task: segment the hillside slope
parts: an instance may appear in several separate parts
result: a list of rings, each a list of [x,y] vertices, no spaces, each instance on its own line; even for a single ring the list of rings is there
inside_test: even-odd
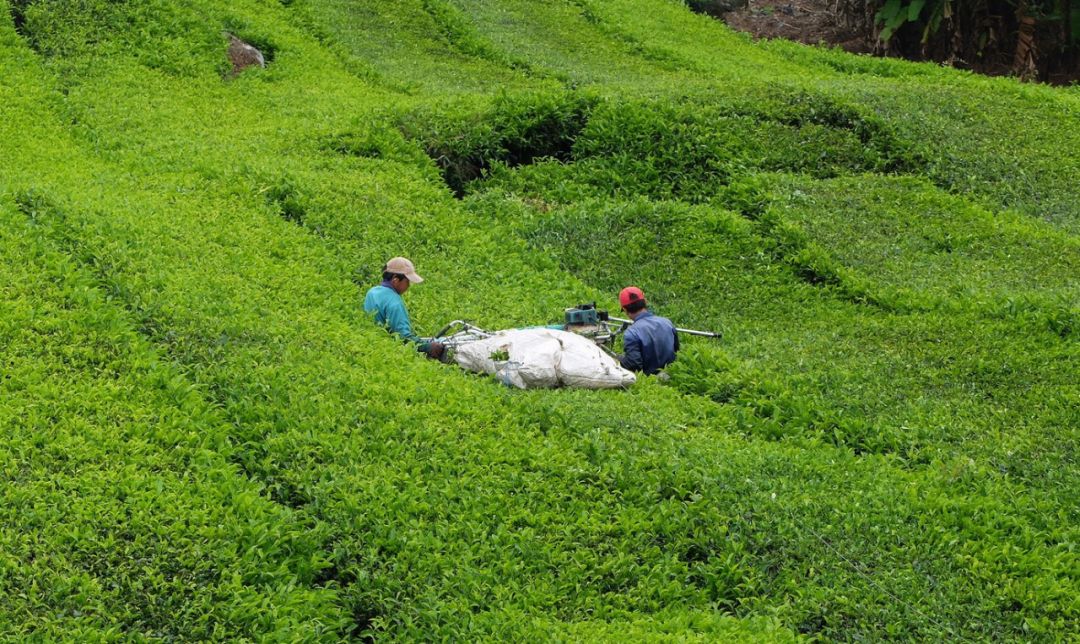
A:
[[[1080,97],[1076,93],[776,42],[755,44],[670,0],[439,0],[170,2],[6,0],[0,13],[0,419],[4,428],[0,632],[8,639],[572,639],[1063,639],[1080,630],[1080,470],[1075,466],[1080,425]],[[621,285],[639,283],[659,311],[685,325],[723,329],[723,343],[688,340],[668,382],[646,377],[627,392],[517,391],[421,358],[366,320],[359,300],[388,256],[409,255],[427,279],[406,295],[414,320],[425,333],[459,317],[493,328],[557,321],[564,306],[593,299],[610,309]],[[224,31],[260,46],[269,66],[229,75]]]

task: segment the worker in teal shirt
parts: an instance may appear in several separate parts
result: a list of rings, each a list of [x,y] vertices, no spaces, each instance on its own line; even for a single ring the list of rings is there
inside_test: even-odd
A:
[[[383,282],[367,291],[364,302],[364,311],[374,315],[375,322],[405,340],[416,344],[419,351],[423,352],[429,357],[437,359],[442,358],[445,348],[441,343],[429,341],[413,334],[409,316],[404,304],[402,296],[412,283],[420,283],[424,280],[417,274],[411,261],[403,257],[394,257],[383,267]]]

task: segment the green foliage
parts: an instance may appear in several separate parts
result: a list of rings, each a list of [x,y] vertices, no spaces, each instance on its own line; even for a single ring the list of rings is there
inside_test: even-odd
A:
[[[1051,69],[1068,72],[1077,53],[1075,37],[1076,14],[1080,9],[1079,0],[981,0],[973,2],[959,2],[952,0],[878,0],[870,3],[852,3],[838,7],[841,14],[853,14],[856,21],[872,12],[882,41],[914,51],[912,44],[917,42],[922,56],[952,62],[963,58],[968,65],[983,60],[992,61],[1008,60],[1017,66],[1012,72],[1022,76],[1040,71],[1026,68],[1025,57],[1030,56],[1043,73]]]
[[[34,22],[0,24],[0,412],[4,526],[0,534],[0,630],[7,639],[436,640],[1059,639],[1077,631],[1077,364],[1075,293],[1075,95],[781,44],[753,44],[677,3],[653,0],[385,2],[88,3],[84,14],[45,0],[23,7]],[[644,376],[629,392],[515,391],[424,359],[369,323],[358,302],[388,256],[409,255],[427,280],[405,294],[415,326],[424,333],[458,317],[495,329],[556,321],[567,304],[594,299],[611,309],[619,287],[639,283],[657,311],[683,325],[724,331],[724,342],[688,338],[667,382]],[[272,67],[224,81],[224,29],[274,48]],[[146,34],[176,43],[157,54],[139,47]]]
[[[884,169],[887,161],[870,135],[863,142],[859,124],[840,117],[840,124],[818,116],[812,105],[804,109],[781,104],[773,114],[768,106],[746,109],[710,101],[704,104],[689,99],[676,106],[666,103],[650,105],[604,106],[593,113],[588,126],[574,146],[574,158],[597,161],[585,164],[595,183],[608,186],[616,194],[644,193],[657,198],[679,197],[694,201],[705,199],[734,177],[755,170],[781,170],[804,171],[820,176]]]
[[[946,194],[924,181],[888,178],[879,181],[841,180],[815,184],[799,182],[785,188],[791,196],[783,201],[785,225],[801,227],[841,263],[877,282],[876,292],[887,290],[911,303],[958,298],[977,306],[990,300],[1026,299],[1060,303],[1065,309],[1080,296],[1074,277],[1080,269],[1080,250],[1074,238],[1048,225],[1009,213],[994,213]],[[822,200],[831,205],[828,210],[821,208]]]
[[[78,2],[59,0],[21,0],[12,6],[21,33],[25,35],[33,48],[58,65],[68,65],[89,51],[99,49],[103,55],[120,50],[134,53],[149,66],[174,74],[192,75],[212,69],[224,69],[224,63],[213,60],[224,52],[225,42],[221,35],[222,25],[200,20],[197,15],[179,9],[174,3],[162,1],[140,1],[82,0]]]
[[[671,58],[663,49],[651,46],[648,39],[630,37],[617,30],[610,29],[598,18],[601,5],[577,0],[570,2],[537,3],[526,0],[509,0],[495,4],[478,0],[439,0],[456,6],[467,19],[473,32],[500,51],[529,61],[531,73],[557,79],[572,88],[597,84],[619,85],[633,93],[636,88],[650,88],[656,84],[656,72],[661,71],[671,74],[683,82],[696,84],[694,77],[672,67]]]
[[[432,18],[452,45],[466,55],[488,60],[498,65],[528,70],[530,66],[524,61],[492,45],[474,32],[468,23],[467,18],[449,2],[445,0],[421,0],[424,9]]]
[[[906,23],[915,23],[919,21],[924,8],[927,4],[927,0],[915,0],[905,3],[901,0],[886,0],[875,16],[875,20],[882,25],[880,36],[882,40],[888,41],[896,31]],[[930,34],[937,30],[945,13],[952,11],[948,8],[952,0],[940,0],[932,3],[930,10],[930,16],[926,23],[926,27],[923,34],[923,42],[927,40]]]
[[[489,109],[479,112],[470,111],[465,114],[452,110],[411,115],[400,124],[407,137],[421,141],[426,152],[441,170],[446,183],[459,195],[463,193],[467,183],[478,178],[495,163],[513,166],[527,164],[542,158],[568,159],[573,145],[584,128],[591,108],[591,101],[582,95],[562,92],[518,95],[500,95],[494,99]]]
[[[342,622],[334,591],[313,584],[327,564],[321,553],[325,530],[290,511],[276,506],[230,462],[235,455],[226,425],[200,389],[152,349],[85,272],[40,237],[45,201],[30,195],[13,205],[7,198],[0,202],[0,270],[7,304],[0,337],[4,342],[0,419],[6,431],[0,459],[7,478],[2,503],[5,526],[0,632],[10,639],[116,638],[122,633],[139,632],[163,638],[194,639],[280,633],[330,640]]]
[[[417,92],[458,94],[491,91],[529,84],[528,66],[522,63],[507,68],[502,56],[492,54],[496,61],[483,57],[492,50],[469,30],[461,15],[445,2],[425,2],[421,0],[387,0],[369,1],[360,5],[345,0],[319,1],[297,0],[291,13],[305,18],[308,30],[319,34],[321,44],[334,50],[346,65],[364,70],[368,76],[372,70],[378,82],[411,93]],[[466,54],[461,39],[470,40],[476,55]],[[462,33],[456,41],[448,38],[455,28]]]
[[[879,121],[822,97],[802,93],[757,95],[758,102],[710,97],[686,97],[676,105],[667,101],[600,102],[575,92],[497,98],[489,110],[459,116],[451,109],[442,114],[416,116],[403,125],[408,135],[422,141],[428,154],[441,167],[448,184],[460,195],[466,184],[497,164],[512,168],[542,159],[576,162],[575,182],[586,182],[614,194],[645,194],[658,198],[678,197],[697,202],[708,198],[732,179],[756,171],[802,171],[817,177],[866,172],[894,172],[912,169],[920,163],[919,155],[900,144]]]

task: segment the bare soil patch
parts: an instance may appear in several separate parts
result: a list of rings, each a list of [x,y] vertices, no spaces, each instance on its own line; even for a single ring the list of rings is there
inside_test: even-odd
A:
[[[830,0],[750,0],[745,8],[723,14],[722,19],[732,28],[748,33],[757,38],[783,38],[807,44],[823,44],[837,46],[854,53],[874,53],[874,42],[864,34],[838,24],[835,10]]]

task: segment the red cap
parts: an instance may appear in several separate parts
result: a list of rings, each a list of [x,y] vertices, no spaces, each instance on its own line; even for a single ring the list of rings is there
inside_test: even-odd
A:
[[[620,306],[624,309],[633,303],[638,301],[645,302],[645,296],[641,289],[635,286],[630,286],[625,288],[620,292],[619,297]]]

